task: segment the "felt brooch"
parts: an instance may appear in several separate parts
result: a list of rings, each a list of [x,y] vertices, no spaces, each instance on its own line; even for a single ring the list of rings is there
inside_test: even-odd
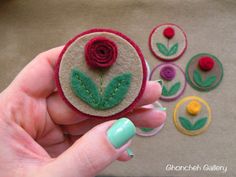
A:
[[[73,109],[79,113],[90,117],[101,118],[116,118],[121,117],[133,109],[143,94],[147,78],[147,65],[139,48],[133,41],[123,34],[114,30],[104,29],[93,29],[84,32],[75,37],[66,44],[59,57],[56,69],[56,81],[58,90],[64,101]]]
[[[174,24],[168,23],[164,24],[159,25],[153,29],[149,37],[149,45],[151,52],[152,50],[153,55],[159,59],[166,61],[172,61],[177,59],[181,57],[185,51],[187,47],[187,40],[185,32],[178,26]]]
[[[223,76],[223,67],[219,59],[214,56],[215,55],[205,53],[201,53],[192,57],[188,63],[186,69],[186,78],[189,84],[195,89],[201,91],[208,91],[212,90],[218,86],[222,80]]]
[[[176,127],[180,132],[191,136],[200,134],[207,130],[210,124],[211,120],[211,110],[207,102],[199,97],[194,96],[190,96],[184,98],[178,102],[174,110],[173,120]]]
[[[150,76],[150,80],[163,80],[162,87],[162,94],[160,98],[161,100],[166,101],[171,101],[175,100],[181,96],[183,94],[186,87],[186,82],[185,75],[183,71],[178,65],[171,63],[162,63],[164,64],[157,65],[152,71]]]

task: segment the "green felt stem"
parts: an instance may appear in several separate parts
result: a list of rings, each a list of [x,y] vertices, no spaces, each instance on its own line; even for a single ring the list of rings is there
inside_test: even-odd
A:
[[[78,97],[93,108],[95,109],[102,110],[110,109],[111,108],[118,105],[125,97],[127,93],[131,83],[132,74],[128,73],[121,74],[113,78],[110,82],[106,87],[104,91],[104,93],[102,93],[103,75],[100,75],[100,89],[99,89],[91,78],[76,68],[74,68],[71,72],[70,83],[72,90],[77,97]]]

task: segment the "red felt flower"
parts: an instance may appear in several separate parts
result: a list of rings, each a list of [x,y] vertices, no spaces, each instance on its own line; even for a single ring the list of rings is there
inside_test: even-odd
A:
[[[213,59],[207,56],[205,57],[203,57],[199,59],[199,63],[198,63],[201,70],[205,71],[209,71],[213,68],[215,63]]]
[[[116,44],[112,41],[104,37],[95,37],[88,42],[85,47],[85,58],[87,63],[90,67],[97,68],[105,68],[109,67],[116,61],[117,57],[117,48]]]
[[[172,27],[168,27],[164,29],[163,34],[166,38],[170,39],[174,37],[175,33],[174,29]]]

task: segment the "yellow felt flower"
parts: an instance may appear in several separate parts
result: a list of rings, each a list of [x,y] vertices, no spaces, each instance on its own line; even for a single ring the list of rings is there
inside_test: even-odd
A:
[[[186,108],[188,113],[192,115],[197,115],[201,110],[201,104],[197,101],[194,100],[190,102],[189,103]]]

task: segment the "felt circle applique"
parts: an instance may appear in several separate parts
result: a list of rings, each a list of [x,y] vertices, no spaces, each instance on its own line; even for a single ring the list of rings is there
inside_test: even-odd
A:
[[[207,129],[210,124],[211,120],[211,110],[207,102],[204,100],[198,97],[194,96],[190,96],[184,98],[178,102],[174,110],[173,120],[176,127],[180,132],[185,134],[188,135],[197,135],[202,133]]]
[[[215,88],[219,85],[222,80],[223,76],[223,67],[219,59],[218,59],[213,55],[205,53],[201,53],[192,57],[188,63],[186,69],[186,78],[189,84],[195,89],[201,91],[209,91]]]
[[[162,87],[162,94],[160,98],[162,100],[167,101],[171,101],[175,100],[180,97],[183,93],[186,87],[186,82],[185,75],[183,71],[178,65],[171,63],[162,63],[164,64],[157,65],[152,71],[150,78],[152,80],[157,80],[161,79],[163,80]]]
[[[147,78],[147,69],[145,60],[138,46],[129,38],[119,32],[107,29],[93,29],[80,34],[68,42],[62,51],[59,57],[56,69],[56,81],[58,90],[63,99],[68,105],[81,114],[91,117],[100,118],[104,117],[109,118],[117,118],[122,116],[132,110],[143,94]]]
[[[163,24],[159,25],[153,29],[149,37],[149,46],[154,56],[155,56],[159,59],[166,61],[172,61],[177,59],[182,56],[185,51],[187,47],[187,40],[185,32],[179,27],[175,24],[167,23],[168,24]]]

